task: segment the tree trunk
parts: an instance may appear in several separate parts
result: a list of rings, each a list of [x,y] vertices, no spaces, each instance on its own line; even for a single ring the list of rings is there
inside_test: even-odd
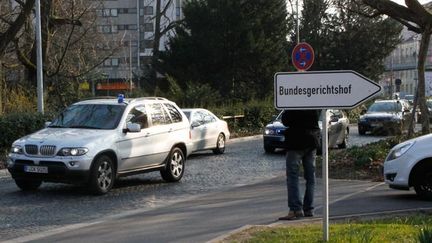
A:
[[[161,0],[156,0],[155,22],[155,27],[153,45],[152,55],[151,62],[150,79],[152,83],[152,87],[153,91],[154,95],[156,95],[154,92],[156,92],[157,88],[157,71],[156,67],[159,57],[159,50],[161,35],[161,20],[162,16],[161,9]]]
[[[432,28],[427,28],[424,32],[423,30],[420,46],[418,60],[418,102],[420,109],[421,114],[422,134],[428,134],[430,131],[429,124],[430,126],[429,119],[429,114],[428,109],[426,105],[425,88],[425,65],[428,48],[430,40],[430,36],[432,31]]]

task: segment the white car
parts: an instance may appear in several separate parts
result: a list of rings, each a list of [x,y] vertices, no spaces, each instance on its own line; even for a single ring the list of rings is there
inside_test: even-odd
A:
[[[229,141],[230,134],[227,123],[226,121],[221,120],[211,112],[208,110],[200,108],[196,108],[192,109],[182,109],[182,110],[188,118],[190,122],[191,129],[190,130],[190,135],[192,142],[192,151],[209,150],[213,150],[213,153],[218,154],[224,153],[226,141]]]
[[[163,179],[167,181],[177,181],[181,179],[184,173],[186,158],[191,151],[191,142],[189,138],[189,121],[175,103],[163,98],[153,97],[130,99],[97,99],[82,101],[69,106],[53,121],[46,128],[16,140],[13,144],[7,160],[7,167],[18,187],[24,190],[36,190],[44,182],[58,182],[87,185],[94,194],[103,194],[108,192],[112,187],[116,178],[149,171],[159,170]]]
[[[393,147],[390,151],[384,163],[384,178],[389,187],[394,189],[409,190],[412,186],[419,197],[430,200],[432,200],[432,134],[422,136],[408,140]]]

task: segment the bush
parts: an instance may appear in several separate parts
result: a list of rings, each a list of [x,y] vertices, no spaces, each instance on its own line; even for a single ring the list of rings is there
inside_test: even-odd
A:
[[[17,139],[21,137],[34,132],[44,127],[44,124],[46,120],[46,117],[40,113],[32,113],[15,113],[7,115],[0,116],[0,134],[3,134],[0,138],[0,148],[2,154],[6,152],[10,147],[13,142]]]
[[[223,116],[236,116],[241,115],[244,117],[235,119],[233,118],[225,119],[227,122],[231,133],[233,137],[260,134],[265,125],[271,120],[272,116],[279,112],[274,108],[273,101],[267,100],[256,100],[245,103],[241,102],[234,104],[227,104],[223,106],[215,107],[208,107],[215,115],[222,119]]]

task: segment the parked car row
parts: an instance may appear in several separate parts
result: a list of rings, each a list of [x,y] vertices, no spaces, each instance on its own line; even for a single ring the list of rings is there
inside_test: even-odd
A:
[[[327,110],[328,132],[328,146],[331,147],[346,148],[348,142],[349,130],[349,120],[346,115],[342,110],[332,109]],[[284,144],[285,138],[284,133],[286,128],[281,122],[283,110],[264,128],[263,135],[264,150],[268,153],[273,153],[276,149],[280,148],[284,149]],[[319,125],[322,130],[322,114],[319,121]]]
[[[117,178],[134,174],[158,170],[164,180],[172,182],[179,181],[184,174],[186,158],[193,152],[206,149],[212,149],[214,153],[219,154],[224,153],[226,140],[231,136],[226,122],[219,119],[209,111],[204,109],[186,109],[182,111],[175,103],[164,98],[152,97],[132,99],[125,99],[121,96],[117,99],[95,99],[78,102],[68,107],[43,129],[34,133],[16,140],[13,144],[7,160],[7,167],[18,187],[24,190],[36,190],[44,182],[57,182],[87,185],[94,194],[105,194],[111,189]]]
[[[428,109],[428,113],[429,121],[432,122],[432,99],[428,99],[427,101],[426,99],[426,105]],[[422,115],[420,111],[418,113],[418,120],[421,121],[422,117],[421,119]],[[419,110],[418,106],[417,109]]]
[[[119,177],[152,171],[159,171],[163,179],[170,182],[179,181],[184,175],[186,158],[195,151],[211,150],[216,154],[224,153],[226,141],[231,136],[226,122],[221,120],[208,110],[202,109],[181,109],[174,103],[164,98],[154,97],[127,99],[95,99],[78,102],[68,107],[43,129],[13,142],[7,161],[7,167],[17,186],[23,190],[36,190],[44,182],[57,182],[86,185],[94,194],[102,195],[108,192]],[[420,197],[432,200],[432,135],[429,134],[400,143],[390,150],[384,164],[384,180],[391,188],[408,190],[412,186]],[[405,127],[411,111],[409,106],[404,100],[376,100],[359,120],[359,134],[386,130],[400,134]],[[349,120],[343,111],[332,109],[327,111],[329,146],[343,148],[347,146],[349,131]],[[278,148],[283,148],[285,128],[281,122],[282,111],[264,129],[263,139],[265,152],[272,153]],[[427,104],[432,105],[432,99]]]
[[[368,132],[375,133],[381,133],[400,134],[409,127],[412,110],[409,104],[406,100],[392,99],[394,100],[378,100],[373,103],[360,117],[358,123],[358,131],[360,135],[364,135]]]

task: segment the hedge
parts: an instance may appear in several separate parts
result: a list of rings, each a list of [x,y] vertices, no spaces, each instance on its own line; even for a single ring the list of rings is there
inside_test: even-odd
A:
[[[0,116],[0,145],[1,153],[8,151],[12,143],[17,139],[41,129],[44,127],[45,121],[47,121],[46,117],[40,113],[15,113],[11,114]]]

